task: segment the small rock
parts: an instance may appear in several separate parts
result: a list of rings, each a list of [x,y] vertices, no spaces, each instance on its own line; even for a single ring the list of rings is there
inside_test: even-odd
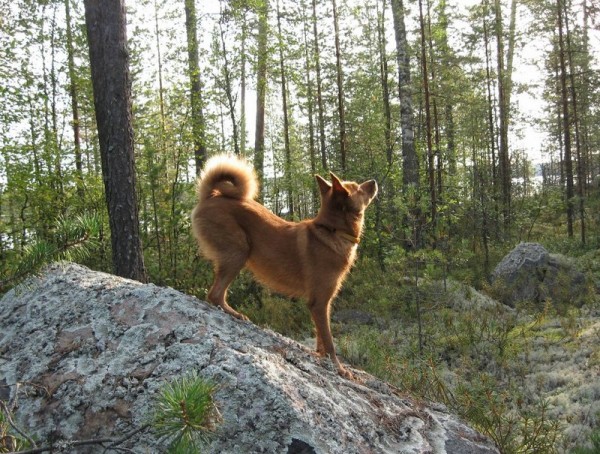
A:
[[[492,273],[493,292],[498,299],[508,306],[513,307],[520,302],[531,302],[542,305],[549,300],[558,304],[573,304],[579,306],[584,303],[588,295],[588,290],[585,276],[566,258],[560,255],[551,254],[541,245],[537,243],[520,243],[500,261]]]

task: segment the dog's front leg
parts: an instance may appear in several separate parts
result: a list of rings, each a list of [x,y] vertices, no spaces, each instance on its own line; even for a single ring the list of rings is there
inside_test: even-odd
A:
[[[317,353],[322,356],[328,355],[335,366],[339,374],[344,377],[350,379],[354,377],[349,371],[342,366],[335,352],[335,348],[331,331],[330,322],[330,308],[331,298],[319,299],[314,297],[309,300],[308,305],[316,330],[317,346]]]

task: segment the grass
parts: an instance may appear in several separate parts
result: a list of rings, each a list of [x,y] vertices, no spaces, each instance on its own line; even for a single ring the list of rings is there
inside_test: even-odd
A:
[[[585,446],[579,446],[575,448],[572,452],[572,454],[600,454],[600,429],[596,429],[590,436],[589,441]]]

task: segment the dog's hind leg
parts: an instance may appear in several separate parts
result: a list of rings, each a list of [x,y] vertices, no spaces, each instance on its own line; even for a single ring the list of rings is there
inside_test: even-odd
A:
[[[238,312],[226,303],[226,294],[229,286],[244,266],[247,259],[246,253],[238,253],[228,257],[226,262],[220,263],[215,263],[215,273],[213,285],[209,291],[207,297],[210,302],[222,308],[227,313],[241,320],[248,320],[248,317]]]

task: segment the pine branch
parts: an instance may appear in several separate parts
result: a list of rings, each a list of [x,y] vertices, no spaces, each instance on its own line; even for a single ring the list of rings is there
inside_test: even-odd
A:
[[[96,239],[100,228],[100,221],[94,216],[78,216],[73,219],[59,218],[56,222],[56,232],[52,240],[39,240],[27,246],[14,273],[5,279],[0,281],[0,292],[4,292],[9,287],[20,282],[29,275],[35,272],[45,265],[57,260],[67,260],[74,261],[88,257],[97,243]]]

